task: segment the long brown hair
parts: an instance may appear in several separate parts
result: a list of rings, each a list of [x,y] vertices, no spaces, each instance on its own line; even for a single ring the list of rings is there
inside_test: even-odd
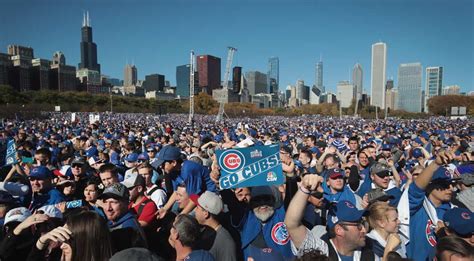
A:
[[[72,236],[69,242],[72,249],[72,261],[80,261],[84,260],[99,261],[104,261],[109,260],[112,255],[112,250],[110,233],[107,225],[104,219],[99,216],[96,212],[90,211],[80,211],[79,213],[69,216],[66,223],[68,227],[72,231]]]

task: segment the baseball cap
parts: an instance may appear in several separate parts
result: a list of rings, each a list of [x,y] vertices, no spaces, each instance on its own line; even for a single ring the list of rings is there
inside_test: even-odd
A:
[[[125,161],[130,162],[136,162],[138,159],[138,154],[136,153],[131,153],[129,154],[125,157]]]
[[[82,157],[75,157],[71,163],[71,165],[76,164],[84,165],[86,162],[84,158]]]
[[[209,191],[205,191],[201,196],[194,194],[190,196],[190,199],[197,205],[214,215],[217,215],[222,212],[223,208],[223,203],[221,198],[215,193]]]
[[[105,161],[101,159],[100,160],[98,156],[93,156],[89,158],[88,163],[91,167],[94,164],[98,163],[102,163]]]
[[[98,155],[98,151],[97,147],[93,146],[94,147],[90,147],[87,151],[86,149],[86,156],[89,157],[95,156]]]
[[[99,197],[99,199],[104,199],[113,198],[119,200],[129,200],[129,193],[128,188],[124,185],[120,183],[115,183],[105,188],[103,192]]]
[[[53,205],[47,205],[40,207],[38,210],[44,211],[42,212],[47,215],[51,218],[55,218],[62,219],[63,217],[62,212],[57,208]]]
[[[350,201],[342,200],[337,203],[330,208],[329,213],[332,217],[328,219],[328,224],[326,225],[330,228],[334,227],[337,223],[342,222],[359,222],[363,216],[364,212],[363,210],[358,210]]]
[[[339,178],[344,177],[343,171],[338,168],[332,168],[334,169],[329,169],[328,172],[328,178],[335,179]]]
[[[145,181],[143,177],[140,175],[136,173],[131,173],[126,175],[125,174],[124,180],[125,181],[121,182],[126,188],[130,189],[136,186],[140,185],[144,186],[145,185]]]
[[[45,179],[52,178],[52,174],[50,170],[47,167],[43,166],[39,166],[34,168],[33,168],[30,173],[29,177],[31,180],[31,178],[43,180]]]
[[[271,206],[275,206],[276,200],[275,196],[271,187],[269,186],[257,186],[251,188],[251,198],[249,204],[252,209],[256,207],[262,206],[265,205]]]
[[[139,153],[137,160],[140,161],[148,161],[150,159],[147,153],[141,153],[140,155]]]
[[[285,152],[291,155],[292,153],[292,148],[289,146],[280,146],[280,150]]]
[[[474,184],[474,174],[470,174],[472,173],[468,174],[465,174],[461,176],[460,181],[462,183],[467,186],[470,186]]]
[[[181,152],[179,148],[171,145],[167,145],[162,148],[159,153],[156,161],[154,162],[156,166],[161,166],[165,161],[172,160],[176,160],[180,158],[181,154]]]
[[[474,214],[470,210],[463,208],[454,208],[447,210],[444,216],[444,222],[447,227],[452,230],[457,234],[464,236],[470,235],[474,233]]]
[[[6,225],[11,222],[22,222],[27,218],[33,214],[26,208],[24,207],[20,207],[12,209],[6,213],[4,221],[4,225]]]
[[[382,146],[382,150],[386,151],[390,151],[392,147],[391,144],[383,144]]]
[[[393,197],[395,196],[387,194],[385,191],[379,188],[376,188],[371,190],[367,193],[369,204],[371,204],[377,201],[387,201],[395,198]]]
[[[443,180],[448,181],[452,181],[451,174],[448,169],[443,166],[440,166],[434,173],[432,177],[432,181],[441,181]]]
[[[378,176],[381,178],[383,178],[387,176],[391,176],[391,170],[389,166],[385,164],[380,162],[376,162],[375,165],[374,163],[370,169],[371,174],[373,174]]]
[[[412,151],[412,155],[414,158],[418,158],[423,157],[423,153],[421,149],[417,148],[416,148]]]

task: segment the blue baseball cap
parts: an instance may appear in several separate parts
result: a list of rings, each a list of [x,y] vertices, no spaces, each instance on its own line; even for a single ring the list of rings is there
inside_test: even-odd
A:
[[[94,146],[94,147],[89,148],[86,152],[86,156],[89,157],[95,156],[98,155],[98,151],[97,147]]]
[[[432,179],[432,181],[443,181],[441,180],[451,181],[452,179],[451,174],[448,169],[442,166],[440,166],[434,173]]]
[[[170,145],[166,145],[168,146],[164,146],[160,151],[158,155],[157,160],[155,160],[153,165],[157,167],[161,166],[165,161],[174,160],[176,160],[180,158],[181,156],[181,150],[177,147]]]
[[[146,161],[150,160],[149,159],[149,157],[147,153],[141,153],[140,155],[139,153],[137,160]]]
[[[329,211],[330,216],[332,217],[328,219],[328,224],[326,225],[330,228],[334,227],[337,223],[342,222],[359,222],[363,216],[364,212],[363,210],[358,210],[355,205],[350,202],[350,201],[343,200],[336,203],[338,204],[333,205]]]
[[[33,168],[30,173],[29,178],[39,179],[42,180],[52,178],[52,173],[47,167],[43,166],[40,166]]]
[[[421,145],[423,144],[420,138],[418,137],[416,137],[413,141]]]
[[[138,154],[136,153],[131,153],[129,154],[125,157],[125,161],[132,162],[136,162],[138,159]]]
[[[382,146],[382,150],[386,150],[390,151],[392,147],[391,144],[383,144]]]
[[[423,157],[423,153],[421,149],[417,148],[416,148],[412,151],[412,155],[414,158],[418,158]]]
[[[470,235],[474,233],[474,214],[470,210],[463,208],[453,208],[445,212],[444,218],[444,222],[447,227],[454,232],[459,235],[464,236]]]

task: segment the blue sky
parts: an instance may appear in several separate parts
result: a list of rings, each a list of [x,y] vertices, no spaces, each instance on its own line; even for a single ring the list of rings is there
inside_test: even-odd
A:
[[[474,90],[474,6],[472,0],[292,0],[202,0],[148,1],[102,0],[98,1],[44,0],[0,0],[0,52],[6,52],[7,44],[18,44],[34,47],[35,57],[51,59],[53,52],[60,50],[65,54],[67,63],[76,67],[80,60],[79,42],[83,11],[89,10],[95,42],[98,46],[98,58],[103,73],[112,77],[123,79],[123,69],[127,61],[137,66],[139,79],[150,73],[162,73],[174,86],[176,66],[188,63],[190,50],[194,49],[197,54],[209,54],[221,57],[224,71],[228,45],[238,48],[233,65],[242,66],[244,71],[255,70],[266,72],[268,57],[278,56],[280,60],[280,90],[302,78],[308,86],[315,83],[315,65],[321,54],[324,64],[324,84],[328,90],[335,90],[337,82],[341,80],[350,80],[352,68],[356,62],[361,63],[364,71],[364,89],[370,93],[370,76],[371,44],[380,41],[387,43],[387,76],[394,78],[396,86],[399,63],[421,62],[424,69],[428,66],[444,66],[444,85],[458,84],[464,92]]]

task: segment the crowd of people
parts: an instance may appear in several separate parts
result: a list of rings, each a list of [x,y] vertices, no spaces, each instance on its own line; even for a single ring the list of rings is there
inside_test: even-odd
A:
[[[215,123],[213,116],[196,115],[193,122],[189,124],[187,115],[117,114],[99,114],[99,118],[89,118],[89,113],[77,113],[73,119],[70,113],[55,112],[36,120],[5,119],[0,124],[0,222],[0,260],[128,260],[255,260],[462,260],[474,260],[474,128],[471,120],[452,120],[442,117],[419,120],[388,119],[384,120],[345,119],[317,116],[288,117],[236,118]],[[222,174],[216,155],[217,150],[269,145],[279,144],[284,183],[277,186],[266,185],[220,189],[219,180]],[[12,139],[16,148],[13,163],[5,165],[11,148]]]

